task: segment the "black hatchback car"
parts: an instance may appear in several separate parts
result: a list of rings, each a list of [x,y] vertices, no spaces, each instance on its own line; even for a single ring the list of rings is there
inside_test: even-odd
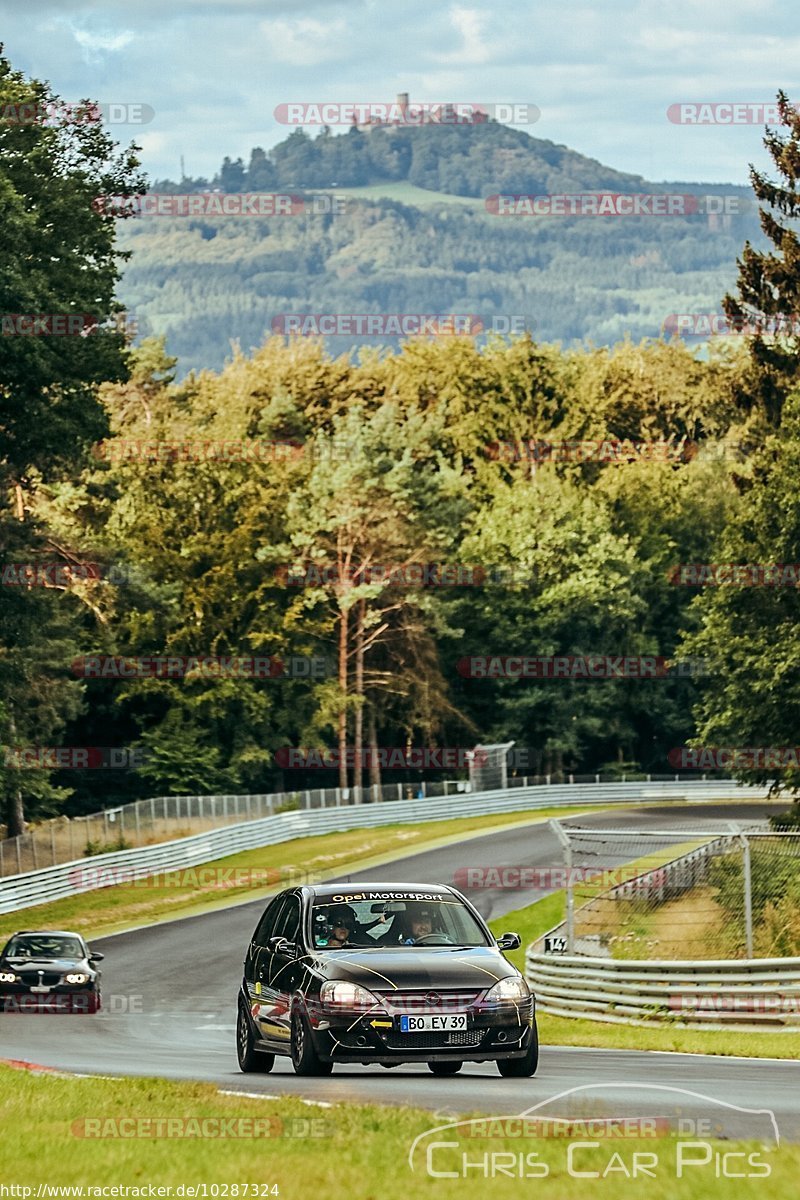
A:
[[[435,1075],[454,1075],[465,1062],[496,1061],[502,1076],[529,1077],[538,1065],[538,1040],[533,996],[523,976],[500,953],[520,946],[520,936],[509,932],[496,940],[470,902],[453,888],[440,885],[351,883],[296,887],[282,892],[269,903],[258,924],[246,953],[235,1034],[241,1071],[270,1071],[276,1054],[290,1056],[297,1075],[328,1075],[336,1063],[391,1066],[425,1062]]]
[[[105,957],[102,953],[92,952],[80,935],[72,931],[18,931],[9,940],[0,954],[0,1012],[67,1012],[97,1013],[101,1004],[101,974],[95,964]]]

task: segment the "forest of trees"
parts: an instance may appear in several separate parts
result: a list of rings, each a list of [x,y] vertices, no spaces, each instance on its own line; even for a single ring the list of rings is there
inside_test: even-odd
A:
[[[467,746],[483,740],[514,740],[537,756],[533,769],[555,773],[620,768],[669,771],[669,750],[685,745],[794,746],[800,702],[798,589],[675,586],[675,566],[685,562],[800,562],[800,515],[795,482],[800,453],[800,397],[794,336],[727,344],[702,360],[682,343],[624,341],[613,349],[563,349],[527,335],[478,344],[469,337],[411,340],[394,352],[332,357],[317,340],[269,338],[253,354],[235,353],[226,368],[178,378],[178,364],[157,338],[131,348],[114,329],[115,223],[86,198],[142,191],[135,150],[116,150],[97,129],[0,126],[0,190],[6,199],[8,243],[2,247],[3,312],[95,311],[109,321],[65,350],[51,339],[0,338],[0,540],[4,570],[0,598],[0,785],[9,833],[20,829],[26,816],[81,811],[146,795],[278,790],[287,785],[274,755],[284,747]],[[773,212],[793,215],[795,154],[772,142],[781,184],[753,177],[773,252],[745,249],[730,310],[785,312],[800,284],[796,239]],[[660,656],[672,663],[701,657],[706,673],[642,679],[568,680],[470,679],[458,667],[465,656]],[[83,678],[75,662],[98,656],[320,656],[332,664],[325,678],[242,678],[194,671],[181,678]],[[60,746],[141,747],[146,764],[134,773],[21,768],[9,747]],[[626,461],[539,461],[497,453],[497,444],[579,439],[692,447],[673,457],[626,454]],[[408,569],[433,564],[484,565],[473,586],[416,586]],[[43,86],[26,80],[0,58],[0,98],[39,98]],[[321,586],[293,587],[285,572],[328,567]],[[785,101],[783,115],[789,148],[800,146],[800,120]],[[401,583],[357,572],[382,563],[407,569]],[[338,782],[334,774],[291,772],[296,787]],[[70,564],[72,573],[18,572],[14,564]],[[229,449],[279,444],[289,451],[251,454]]]

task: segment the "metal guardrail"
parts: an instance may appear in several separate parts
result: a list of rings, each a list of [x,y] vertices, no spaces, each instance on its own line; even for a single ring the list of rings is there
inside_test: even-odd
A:
[[[246,850],[276,844],[296,838],[344,830],[499,813],[534,811],[541,808],[667,800],[717,800],[765,797],[769,788],[746,788],[728,781],[583,784],[551,784],[388,803],[286,812],[160,844],[92,856],[0,880],[0,914],[15,911],[134,878],[196,866]]]
[[[735,960],[710,960],[689,962],[624,960],[538,954],[530,946],[526,956],[526,977],[536,995],[538,1009],[553,1015],[639,1025],[666,1022],[694,1028],[726,1028],[732,1025],[748,1028],[797,1030],[800,1026],[800,958]]]

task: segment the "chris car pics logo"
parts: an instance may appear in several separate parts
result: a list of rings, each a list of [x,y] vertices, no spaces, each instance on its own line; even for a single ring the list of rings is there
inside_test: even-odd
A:
[[[621,1181],[691,1179],[700,1192],[721,1179],[764,1179],[772,1175],[772,1158],[780,1145],[780,1134],[773,1110],[741,1106],[691,1089],[653,1083],[639,1083],[628,1080],[574,1087],[541,1101],[518,1114],[446,1121],[420,1134],[412,1141],[406,1162],[410,1171],[434,1179],[561,1179]],[[628,1098],[624,1116],[610,1116],[604,1097],[618,1087]],[[732,1138],[747,1140],[750,1145],[731,1147]],[[630,1109],[639,1104],[643,1111],[637,1116]]]

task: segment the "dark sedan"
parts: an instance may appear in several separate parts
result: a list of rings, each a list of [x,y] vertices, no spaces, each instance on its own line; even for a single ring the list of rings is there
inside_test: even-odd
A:
[[[236,1042],[241,1071],[271,1071],[276,1053],[289,1056],[298,1075],[328,1075],[335,1063],[394,1066],[404,1063],[426,1063],[435,1075],[454,1075],[465,1062],[496,1061],[502,1076],[533,1076],[539,1061],[534,999],[523,976],[500,953],[520,946],[520,936],[509,932],[497,940],[468,900],[454,889],[443,885],[389,884],[303,886],[283,891],[268,904],[248,947],[238,1005]]]
[[[96,1013],[101,1006],[100,973],[95,964],[105,957],[100,953],[92,952],[79,934],[61,931],[20,931],[11,937],[0,955],[0,1012],[73,1012]]]

